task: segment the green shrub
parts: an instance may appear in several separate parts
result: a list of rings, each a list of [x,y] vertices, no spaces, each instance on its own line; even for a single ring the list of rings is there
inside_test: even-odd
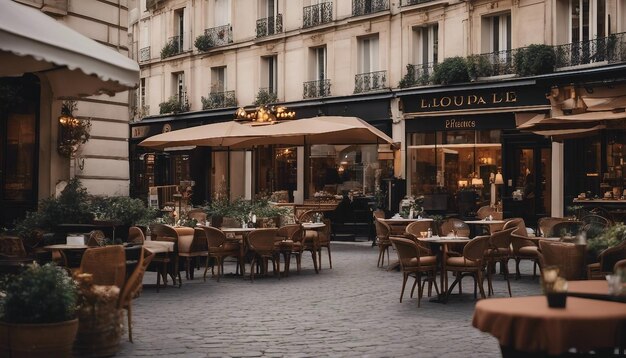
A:
[[[177,41],[174,39],[170,39],[165,45],[162,49],[161,52],[161,58],[163,59],[176,55],[180,53],[179,45]]]
[[[554,72],[556,61],[556,55],[553,48],[550,45],[534,44],[518,50],[514,57],[515,67],[516,65],[516,71],[519,76],[529,76],[545,74]]]
[[[256,96],[256,98],[254,104],[256,106],[268,105],[269,104],[276,103],[278,100],[277,94],[273,92],[271,92],[264,88],[260,89]]]
[[[202,108],[203,110],[221,108],[233,107],[237,106],[237,100],[228,96],[227,96],[225,92],[211,92],[208,97],[201,96]]]
[[[591,239],[588,235],[587,247],[588,251],[596,255],[600,254],[600,253],[606,249],[617,245],[626,240],[626,225],[622,224],[618,224],[607,229],[601,234]]]
[[[32,263],[24,272],[5,281],[2,290],[4,294],[0,301],[0,310],[1,320],[8,323],[53,323],[71,320],[76,317],[77,295],[77,286],[64,269],[58,267],[53,264],[48,264],[41,266]]]
[[[435,84],[447,84],[469,82],[467,63],[465,59],[457,56],[458,57],[451,57],[446,59],[435,67],[432,79]]]
[[[172,96],[166,101],[159,104],[160,114],[174,113],[175,114],[189,111],[190,107],[189,103],[184,103],[179,100],[177,96]]]
[[[127,226],[140,225],[146,225],[155,220],[159,213],[157,209],[147,207],[141,199],[132,198],[123,196],[115,197],[103,197],[97,196],[92,198],[90,211],[95,214],[97,219],[115,221]]]
[[[493,75],[493,66],[485,56],[477,55],[474,55],[467,57],[467,68],[470,79],[475,79],[479,77],[488,77]]]
[[[200,51],[205,52],[211,49],[214,45],[212,40],[210,36],[205,34],[199,36],[195,39],[194,46]]]
[[[415,66],[408,64],[406,67],[407,72],[404,76],[400,81],[398,86],[400,87],[398,88],[404,88],[413,87],[417,85],[415,69]]]

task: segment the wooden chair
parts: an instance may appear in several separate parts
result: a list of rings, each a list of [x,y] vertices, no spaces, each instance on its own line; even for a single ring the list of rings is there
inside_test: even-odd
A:
[[[378,258],[377,267],[382,267],[384,264],[384,257],[385,251],[387,254],[387,261],[389,265],[389,249],[392,245],[389,238],[391,231],[390,227],[384,222],[377,219],[375,222],[377,244],[379,248],[379,254]]]
[[[276,237],[277,229],[273,228],[269,228],[267,229],[258,229],[249,233],[248,238],[248,243],[250,250],[254,252],[254,256],[251,263],[251,270],[250,277],[252,282],[254,281],[255,271],[255,265],[260,260],[264,272],[267,273],[268,265],[268,261],[272,260],[274,276],[278,274],[280,280],[280,261],[279,252],[274,244]]]
[[[226,236],[222,231],[213,227],[203,226],[196,229],[196,231],[202,235],[207,242],[208,251],[207,262],[203,276],[206,281],[206,274],[208,270],[208,258],[214,258],[218,268],[217,281],[219,282],[221,276],[223,276],[224,268],[224,259],[227,257],[235,257],[237,260],[237,264],[241,269],[242,275],[244,272],[244,258],[241,254],[241,250],[239,244],[227,241]]]
[[[124,248],[120,245],[112,245],[108,246],[89,248],[84,252],[78,272],[83,273],[89,273],[93,275],[93,284],[98,285],[114,285],[121,289],[124,285],[126,278],[126,261]]]
[[[129,228],[128,239],[128,243],[133,244],[143,245],[145,241],[145,236],[143,232],[139,227],[133,226]]]
[[[177,238],[178,254],[179,258],[184,258],[185,264],[186,279],[190,279],[193,280],[193,275],[195,258],[200,257],[208,257],[208,252],[206,238],[202,235],[197,235],[195,229],[188,227],[179,227],[175,229],[170,227],[170,235]]]
[[[470,229],[468,225],[462,220],[454,218],[448,218],[442,222],[439,228],[439,236],[445,236],[451,233],[455,233],[455,236],[470,237]],[[452,244],[448,246],[448,254],[455,256],[460,256],[464,246],[464,244]]]
[[[517,228],[508,228],[508,229],[495,232],[490,235],[488,248],[485,253],[485,259],[487,266],[488,296],[494,294],[492,282],[492,273],[495,269],[496,263],[499,263],[508,287],[509,296],[512,297],[511,288],[509,279],[508,262],[511,256],[511,234]]]
[[[424,285],[427,281],[429,285],[428,295],[431,296],[431,288],[434,283],[436,292],[439,296],[439,290],[436,282],[437,260],[436,256],[430,255],[423,251],[421,247],[417,245],[414,240],[397,237],[391,237],[390,240],[397,253],[403,277],[402,289],[401,290],[400,302],[402,302],[405,287],[409,276],[413,276],[415,279],[411,292],[411,297],[413,297],[414,289],[418,284],[418,307],[420,307]],[[423,273],[427,274],[422,283],[421,278]]]
[[[288,276],[290,267],[289,267],[291,256],[295,256],[297,265],[297,272],[300,273],[301,265],[301,257],[303,246],[302,238],[303,232],[301,224],[287,224],[277,229],[275,244],[284,256],[285,266],[285,275]]]
[[[89,238],[87,244],[88,247],[97,247],[104,246],[105,244],[105,234],[100,230],[92,230],[89,235]]]
[[[541,240],[539,243],[539,255],[540,269],[549,266],[555,266],[559,267],[559,275],[567,280],[579,280],[583,278],[585,273],[584,267],[585,245],[577,245],[570,243]]]
[[[622,241],[620,244],[606,249],[599,254],[599,262],[594,263],[587,265],[587,279],[595,279],[604,280],[606,275],[613,274],[615,266],[619,261],[626,259],[626,241]]]
[[[172,279],[173,285],[176,285],[176,278],[179,282],[178,288],[182,287],[182,282],[179,270],[178,247],[178,236],[174,228],[168,225],[160,224],[156,224],[151,227],[152,239],[154,241],[162,241],[173,242],[174,249],[173,252],[160,254],[155,256],[152,261],[156,263],[158,267],[157,268],[157,292],[159,291],[161,278],[163,279],[164,287],[167,287],[167,274],[169,273]]]
[[[552,237],[553,227],[557,224],[562,222],[569,221],[567,219],[559,217],[543,217],[538,220],[538,235],[545,237]]]
[[[484,277],[483,270],[485,265],[484,258],[484,254],[489,244],[490,236],[478,236],[470,241],[464,246],[462,256],[455,256],[446,258],[446,270],[445,274],[450,271],[456,274],[455,280],[447,291],[445,300],[447,300],[455,285],[460,283],[463,277],[470,276],[474,277],[474,298],[478,297],[476,287],[478,287],[482,298],[486,298],[484,291],[483,284]]]
[[[150,252],[142,247],[140,257],[135,269],[129,277],[120,292],[118,303],[118,308],[127,310],[128,331],[129,337],[129,341],[133,343],[132,332],[132,299],[138,297],[141,291],[144,273],[155,255]]]
[[[331,236],[331,225],[332,225],[330,220],[324,218],[323,221],[325,227],[317,231],[318,236],[317,239],[318,264],[319,269],[321,269],[322,263],[322,248],[326,248],[328,254],[329,264],[330,269],[332,269],[332,262],[330,242]]]
[[[564,221],[555,224],[552,229],[550,236],[555,237],[563,237],[564,235],[568,235],[574,236],[581,230],[584,224],[579,221]]]

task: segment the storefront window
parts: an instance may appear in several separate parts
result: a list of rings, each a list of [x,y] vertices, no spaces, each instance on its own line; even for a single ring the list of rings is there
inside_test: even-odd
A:
[[[308,183],[310,196],[317,192],[325,192],[331,194],[340,194],[347,191],[359,192],[365,195],[373,195],[377,187],[381,185],[380,181],[393,175],[393,160],[378,160],[378,145],[311,145],[310,150],[310,179]]]
[[[228,197],[229,190],[228,187],[228,157],[229,153],[226,151],[213,151],[211,161],[212,165],[211,170],[211,178],[210,182],[211,187],[211,191],[213,198],[218,199],[224,197]]]
[[[297,147],[273,146],[265,146],[258,149],[257,167],[259,167],[257,181],[257,192],[265,195],[269,195],[276,192],[281,192],[283,200],[287,200],[284,196],[288,196],[290,202],[293,201],[293,191],[297,189]]]
[[[417,195],[447,193],[453,196],[462,191],[472,190],[476,195],[477,201],[490,203],[490,181],[501,166],[502,155],[499,130],[459,130],[457,131],[447,131],[412,133],[408,134],[408,157],[407,164],[409,181],[410,195]],[[448,208],[452,210],[457,203],[453,199]]]
[[[10,114],[7,119],[6,124],[6,153],[0,153],[5,159],[3,199],[13,201],[26,201],[32,199],[34,167],[33,159],[35,156],[35,116],[32,114]]]

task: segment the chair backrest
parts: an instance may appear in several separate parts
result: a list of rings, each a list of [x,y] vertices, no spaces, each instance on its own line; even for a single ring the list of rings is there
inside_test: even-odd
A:
[[[509,228],[509,229],[498,231],[491,234],[489,242],[492,248],[501,249],[509,249],[511,245],[511,241],[512,239],[511,234],[517,228]]]
[[[198,230],[202,230],[205,234],[208,246],[209,252],[213,248],[217,248],[223,245],[226,240],[226,236],[224,232],[217,228],[208,226],[203,226],[196,229]]]
[[[514,229],[511,235],[511,246],[513,249],[513,254],[517,254],[522,247],[535,246],[537,246],[531,240],[524,236],[516,234]]]
[[[122,288],[126,279],[126,262],[124,248],[120,245],[110,245],[112,246],[96,247],[87,249],[83,255],[80,266],[80,272],[85,273],[89,273],[93,275],[93,284],[100,285],[115,285],[120,288]]]
[[[550,237],[552,232],[553,227],[558,223],[562,222],[567,221],[567,219],[559,217],[543,217],[539,219],[538,220],[538,228],[542,237]]]
[[[0,256],[9,257],[25,257],[27,254],[21,238],[14,236],[0,236]]]
[[[129,228],[128,238],[128,242],[134,244],[143,244],[145,240],[145,236],[143,232],[139,227],[133,226]]]
[[[599,256],[601,269],[602,272],[609,272],[613,271],[615,264],[620,261],[626,258],[626,239],[620,243],[601,252]]]
[[[89,240],[88,238],[87,246],[91,247],[95,247],[104,246],[105,244],[105,236],[102,230],[92,230],[89,235]]]
[[[603,217],[610,221],[610,222],[612,226],[615,222],[613,215],[605,208],[603,207],[597,207],[592,209],[589,213],[591,214],[595,214]]]
[[[586,225],[592,224],[600,226],[605,228],[611,226],[612,224],[610,220],[600,215],[594,214],[589,214],[584,216],[583,216],[580,221],[581,221]]]
[[[528,238],[528,233],[523,219],[521,218],[513,218],[511,219],[510,219],[504,224],[503,229],[504,230],[514,227],[517,229],[512,232],[512,233],[525,238]]]
[[[579,221],[564,221],[554,225],[550,234],[550,236],[559,237],[569,234],[571,235],[575,235],[582,229],[583,223]]]
[[[321,216],[324,217],[324,211],[314,210],[307,210],[299,215],[297,218],[297,222],[302,223],[307,222],[311,222],[315,221],[315,215],[319,213],[323,215]]]
[[[147,268],[154,256],[154,254],[148,250],[142,247],[138,262],[134,270],[126,281],[124,285],[121,289],[118,301],[118,308],[128,307],[131,300],[140,294],[142,287],[143,276]]]
[[[444,236],[448,234],[453,231],[456,232],[456,236],[461,236],[470,237],[470,229],[468,225],[463,221],[459,219],[453,218],[448,218],[442,222],[440,228],[439,235]]]
[[[567,280],[575,280],[582,279],[585,271],[583,266],[585,253],[585,246],[568,243],[541,240],[539,243],[539,260],[541,267],[554,266],[559,267],[560,274],[559,275]]]
[[[195,251],[197,246],[194,243],[195,232],[194,228],[188,227],[178,227],[172,229],[178,240],[178,249],[179,253],[190,253]]]
[[[294,232],[301,229],[301,224],[288,224],[278,228],[276,236],[281,238],[279,239],[291,239],[292,236]]]
[[[483,219],[486,218],[491,215],[494,216],[496,212],[496,209],[490,206],[482,206],[477,210],[476,215],[479,219]]]
[[[375,221],[376,237],[381,240],[388,239],[391,232],[391,229],[388,224],[380,220],[376,219]]]
[[[421,232],[427,232],[429,228],[432,230],[432,221],[416,221],[411,223],[405,228],[406,233],[412,234],[413,235],[417,237],[421,237]]]
[[[403,271],[407,266],[410,261],[414,259],[418,259],[417,260],[418,267],[420,262],[420,250],[417,244],[413,240],[397,237],[391,237],[390,240],[397,253],[400,264]]]
[[[187,212],[187,217],[190,219],[194,219],[199,223],[203,224],[203,226],[207,219],[207,213],[202,209],[192,209]]]
[[[463,257],[469,260],[475,261],[479,261],[483,259],[485,250],[488,248],[490,236],[477,236],[466,244],[463,249]]]
[[[383,210],[379,209],[378,209],[373,212],[374,219],[384,219],[385,217],[385,212]]]
[[[251,250],[262,253],[274,250],[274,244],[278,228],[268,228],[266,229],[258,229],[250,232],[247,237],[249,246]]]

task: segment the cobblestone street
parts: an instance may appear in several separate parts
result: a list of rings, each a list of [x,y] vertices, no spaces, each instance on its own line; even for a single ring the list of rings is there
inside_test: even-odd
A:
[[[463,296],[454,295],[447,304],[434,303],[424,296],[421,308],[417,309],[417,300],[409,298],[411,278],[403,302],[399,303],[402,275],[396,271],[390,272],[376,267],[378,248],[368,243],[332,243],[333,269],[329,269],[325,250],[322,257],[323,268],[318,276],[314,273],[310,256],[303,256],[303,273],[296,275],[294,267],[288,278],[258,277],[253,283],[232,274],[235,264],[227,264],[225,277],[219,282],[212,278],[203,283],[199,270],[194,281],[184,280],[181,289],[169,287],[157,293],[154,286],[146,286],[141,296],[133,302],[134,345],[124,336],[120,356],[249,357],[265,356],[276,357],[328,356],[391,357],[500,357],[500,351],[496,339],[473,328],[471,322],[474,306],[472,278],[464,279]],[[529,262],[523,262],[521,280],[511,280],[513,297],[540,293],[538,279],[531,279],[532,269]],[[498,274],[494,283],[495,297],[506,297],[506,284]],[[155,273],[147,273],[144,282],[153,285],[156,281]],[[391,251],[392,262],[396,254]],[[513,260],[509,266],[514,269]]]

